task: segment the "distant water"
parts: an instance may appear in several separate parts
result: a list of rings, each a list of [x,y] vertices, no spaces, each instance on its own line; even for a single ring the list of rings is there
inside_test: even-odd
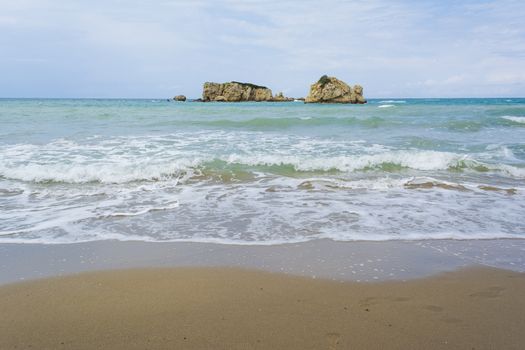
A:
[[[33,242],[56,243],[110,239],[156,241],[197,241],[248,244],[270,244],[326,238],[345,241],[351,240],[525,238],[525,99],[432,99],[372,100],[368,105],[306,105],[302,103],[176,103],[163,100],[36,100],[2,99],[0,103],[0,242]]]

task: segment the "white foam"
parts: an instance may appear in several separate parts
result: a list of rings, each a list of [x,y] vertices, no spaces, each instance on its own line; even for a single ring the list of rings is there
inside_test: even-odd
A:
[[[163,206],[158,207],[136,208],[134,212],[115,212],[104,215],[101,217],[118,217],[137,216],[145,214],[151,212],[156,211],[160,211],[174,209],[179,207],[179,204],[180,203],[176,202],[171,204]]]
[[[288,155],[262,155],[252,156],[236,154],[232,154],[223,159],[229,163],[244,164],[255,166],[260,165],[270,166],[275,165],[292,165],[297,171],[322,171],[337,170],[345,172],[350,172],[363,169],[376,167],[386,163],[390,163],[413,169],[424,170],[444,170],[456,165],[460,161],[468,159],[468,156],[448,152],[428,151],[406,150],[408,151],[399,151],[383,152],[378,154],[362,155],[354,155],[331,157],[304,157]]]
[[[366,143],[360,140],[345,142],[299,139],[285,140],[289,144],[259,140],[265,147],[260,149],[259,144],[252,142],[253,137],[246,136],[246,140],[231,140],[237,142],[236,147],[224,153],[224,142],[230,142],[228,134],[219,141],[214,139],[215,144],[197,137],[177,139],[137,139],[95,140],[95,144],[78,144],[68,141],[60,140],[44,145],[21,144],[0,147],[0,154],[3,160],[0,164],[0,177],[29,182],[98,183],[128,183],[136,181],[184,181],[201,172],[203,166],[214,166],[211,162],[219,161],[247,166],[275,166],[290,165],[297,171],[332,171],[351,172],[377,168],[389,164],[422,171],[445,170],[456,166],[473,168],[483,166],[492,171],[518,178],[525,178],[525,169],[517,166],[495,162],[490,157],[488,162],[483,162],[468,155],[449,152],[431,151],[410,149],[406,150],[392,150],[386,146]],[[499,159],[516,161],[512,151],[504,146],[500,146]],[[200,147],[199,153],[194,151],[194,147]]]
[[[518,178],[525,178],[525,168],[520,168],[513,166],[505,164],[500,164],[496,165],[492,165],[488,168],[494,171],[498,171],[511,176],[511,177]]]
[[[384,104],[386,105],[381,105],[377,107],[379,108],[388,108],[395,107],[395,105],[391,104]]]
[[[512,150],[506,146],[501,144],[491,144],[486,147],[486,150],[490,151],[498,157],[508,161],[515,162],[519,162],[519,159],[517,158]]]
[[[220,183],[186,184],[173,181],[138,184],[108,184],[92,183],[79,186],[56,184],[26,184],[24,194],[30,196],[32,203],[29,208],[23,195],[10,197],[5,201],[0,224],[0,242],[39,243],[68,243],[110,239],[152,241],[207,242],[230,244],[265,245],[299,242],[324,238],[342,241],[364,240],[431,239],[464,239],[519,238],[525,228],[522,219],[524,193],[520,190],[511,196],[504,193],[480,190],[477,183],[459,183],[470,191],[455,191],[436,187],[420,191],[406,188],[405,183],[454,183],[438,177],[405,177],[367,174],[357,180],[354,174],[344,177],[331,175],[308,177],[267,176],[263,176],[254,181],[229,185]],[[306,181],[312,183],[312,187],[299,186]],[[469,203],[470,210],[464,210],[465,202]]]
[[[240,110],[207,108],[195,105],[196,110],[179,111],[159,109],[134,114],[134,110],[98,109],[94,115],[113,114],[124,117],[113,122],[90,120],[87,115],[62,119],[37,133],[25,135],[18,132],[18,123],[6,131],[14,133],[0,143],[0,242],[67,243],[111,239],[125,240],[207,242],[234,244],[276,244],[325,238],[343,241],[356,240],[524,238],[525,186],[525,165],[522,159],[519,125],[497,132],[502,125],[461,134],[447,128],[455,113],[470,113],[470,108],[449,110],[436,106],[420,106],[386,122],[374,122],[380,110],[324,109],[315,116],[304,110],[255,108],[239,106]],[[307,118],[340,118],[340,123],[289,130],[265,130],[223,125],[222,120],[240,121],[283,117],[304,126]],[[395,111],[411,107],[398,100],[385,100],[375,106],[396,107]],[[420,135],[433,141],[409,148],[408,136]],[[496,116],[503,123],[521,123],[523,116],[507,116],[515,120],[505,121]],[[419,112],[424,110],[437,118],[423,118]],[[63,135],[69,139],[49,140],[55,135]],[[370,119],[371,123],[355,123],[353,119],[363,121]]]
[[[505,119],[514,122],[522,124],[525,124],[525,117],[523,116],[503,116],[500,118]]]
[[[100,182],[103,183],[123,183],[135,181],[147,181],[166,180],[180,177],[185,175],[185,172],[201,163],[198,159],[158,163],[138,162],[127,162],[103,164],[96,163],[88,164],[25,164],[14,167],[7,167],[0,164],[0,174],[7,178],[35,182],[55,182],[78,183]]]

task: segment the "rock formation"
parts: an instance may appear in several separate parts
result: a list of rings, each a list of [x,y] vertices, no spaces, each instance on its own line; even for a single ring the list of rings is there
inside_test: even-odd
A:
[[[173,98],[176,101],[182,101],[180,102],[186,101],[186,96],[182,95],[178,95]]]
[[[203,96],[202,100],[206,102],[212,101],[229,102],[254,101],[272,101],[272,91],[266,87],[247,83],[233,82],[219,84],[221,83],[206,82],[203,87]]]
[[[309,94],[305,101],[307,103],[357,103],[362,104],[367,102],[363,95],[363,89],[360,85],[356,85],[352,88],[344,82],[334,77],[329,77],[324,75],[315,83],[311,85]]]
[[[275,96],[273,97],[271,101],[276,102],[289,102],[294,101],[294,98],[286,97],[284,96],[282,92],[280,92]]]

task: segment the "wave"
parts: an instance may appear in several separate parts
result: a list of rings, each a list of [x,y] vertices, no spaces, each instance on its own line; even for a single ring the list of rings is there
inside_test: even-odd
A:
[[[274,167],[273,170],[291,170],[303,172],[328,172],[332,171],[343,172],[368,171],[379,170],[389,172],[396,172],[408,169],[427,171],[436,171],[440,170],[457,171],[469,170],[479,172],[496,172],[518,178],[525,178],[525,168],[518,167],[505,164],[494,164],[484,163],[473,159],[468,156],[449,152],[427,151],[393,151],[370,155],[363,155],[328,157],[308,157],[303,158],[295,156],[275,156],[271,155],[251,156],[230,155],[225,162],[232,164],[242,164],[252,166],[259,166]]]
[[[137,210],[133,212],[115,212],[103,215],[100,217],[129,217],[142,215],[150,212],[157,211],[162,211],[167,210],[174,209],[179,207],[179,204],[180,203],[176,202],[171,204],[159,207],[150,207]]]
[[[523,116],[503,116],[500,118],[507,120],[517,123],[521,124],[525,124],[525,117]]]
[[[395,105],[389,104],[384,104],[386,105],[381,105],[377,107],[379,108],[388,108],[395,107]]]
[[[21,194],[25,192],[24,191],[23,189],[8,189],[0,188],[0,197],[7,197],[16,196]]]
[[[352,180],[343,180],[331,178],[310,178],[299,183],[296,188],[308,190],[334,190],[338,189],[353,190],[398,190],[403,189],[414,190],[437,189],[465,192],[478,192],[487,191],[512,195],[517,193],[519,189],[513,188],[502,188],[489,185],[474,183],[459,183],[438,179],[431,177],[421,177],[413,176],[411,177],[392,178],[390,177],[375,177],[370,179]],[[272,190],[278,192],[274,189]]]
[[[327,156],[268,154],[263,153],[247,154],[234,153],[217,157],[189,157],[183,158],[169,157],[161,161],[154,159],[125,159],[116,158],[111,161],[82,161],[58,163],[54,162],[45,164],[0,164],[0,177],[22,181],[44,183],[49,182],[82,183],[96,182],[105,183],[124,183],[138,181],[184,181],[216,178],[222,181],[245,180],[253,179],[257,172],[288,176],[293,176],[302,172],[341,172],[346,173],[368,171],[399,172],[408,169],[424,171],[436,171],[440,170],[456,172],[466,170],[478,172],[495,172],[505,176],[525,179],[525,168],[504,164],[493,164],[481,162],[466,155],[449,152],[408,150],[386,151],[374,154]]]
[[[257,155],[253,156],[245,155],[233,154],[223,159],[227,162],[233,164],[243,164],[251,166],[291,166],[297,171],[333,171],[350,172],[358,170],[365,170],[380,169],[387,170],[392,167],[392,171],[401,168],[410,168],[420,170],[435,170],[446,169],[457,164],[467,158],[464,156],[453,153],[433,151],[390,151],[376,154],[364,155],[355,155],[328,157],[314,157],[286,155]]]
[[[357,115],[346,115],[342,113],[337,116],[331,115],[323,115],[320,111],[314,114],[305,113],[294,116],[284,116],[280,115],[264,117],[242,118],[229,117],[213,118],[191,118],[187,116],[180,118],[155,119],[148,123],[148,127],[160,129],[174,127],[179,128],[192,127],[209,128],[225,130],[232,129],[244,129],[261,131],[297,128],[317,128],[331,126],[340,126],[346,128],[358,127],[369,128],[394,128],[400,126],[406,126],[407,120],[395,115],[386,116],[382,113],[374,113]],[[525,123],[524,117],[511,115],[505,116],[496,115],[471,118],[429,118],[412,125],[419,127],[444,127],[454,131],[478,131],[487,127],[509,127],[520,126]],[[397,111],[398,104],[380,104],[375,106],[383,111]],[[101,120],[111,118],[110,114],[104,113],[95,117]]]
[[[194,125],[233,128],[253,128],[257,129],[274,128],[279,129],[283,128],[309,126],[319,126],[340,125],[374,127],[396,124],[393,121],[377,117],[360,118],[352,117],[321,117],[304,116],[300,117],[256,118],[245,120],[231,120],[227,119],[200,121],[192,121],[187,123]]]
[[[259,130],[291,128],[296,127],[318,127],[335,125],[351,127],[356,126],[368,128],[387,127],[403,125],[404,121],[400,119],[371,116],[356,117],[352,116],[339,117],[316,115],[317,116],[306,115],[294,117],[261,117],[235,120],[235,119],[182,120],[164,121],[159,124],[152,124],[152,126],[166,126],[170,125],[179,126],[192,126],[241,129],[243,128]],[[437,127],[442,126],[455,131],[478,131],[485,127],[506,126],[512,126],[518,124],[525,124],[525,117],[521,116],[488,117],[472,119],[451,119],[444,121],[439,119],[426,121]],[[376,108],[387,109],[391,109],[397,106],[393,104],[380,104]]]
[[[500,144],[491,144],[487,146],[486,145],[486,150],[490,151],[493,154],[497,154],[498,157],[510,162],[520,162],[520,161],[516,156],[512,150],[508,147],[504,145]]]
[[[136,181],[153,181],[177,179],[186,175],[187,170],[194,168],[199,164],[199,160],[186,160],[172,161],[164,163],[144,164],[142,161],[104,164],[96,163],[58,164],[26,164],[10,167],[4,165],[0,165],[0,176],[9,179],[22,180],[20,181],[43,183],[52,182],[75,183],[88,183],[92,182],[109,183],[124,183]]]
[[[282,238],[251,240],[237,238],[215,237],[203,237],[162,239],[146,236],[113,233],[109,234],[105,233],[103,236],[81,237],[65,237],[51,238],[47,237],[29,238],[10,238],[4,239],[0,238],[0,243],[31,244],[61,245],[105,241],[137,242],[160,243],[195,243],[224,245],[247,246],[278,246],[288,244],[296,244],[324,240],[328,240],[336,242],[381,242],[404,241],[427,241],[450,240],[462,241],[477,240],[514,239],[519,240],[524,238],[520,234],[514,233],[497,232],[477,233],[468,233],[450,230],[448,231],[432,233],[422,232],[407,232],[402,235],[390,234],[392,235],[370,233],[366,234],[352,234],[342,235],[328,234],[320,235],[316,237]]]
[[[407,102],[404,100],[385,100],[377,102],[380,103],[396,103],[403,104]]]
[[[442,125],[453,131],[472,132],[476,132],[480,131],[484,128],[491,127],[510,127],[516,126],[516,123],[525,123],[525,117],[517,117],[505,116],[503,117],[495,117],[497,118],[489,117],[482,117],[474,119],[455,119],[447,121]]]

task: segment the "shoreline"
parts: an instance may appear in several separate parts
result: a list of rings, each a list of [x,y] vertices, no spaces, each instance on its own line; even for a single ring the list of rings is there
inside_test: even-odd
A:
[[[283,273],[291,275],[332,280],[364,282],[375,281],[404,280],[426,277],[471,266],[485,266],[525,273],[525,240],[515,239],[483,240],[464,240],[392,241],[375,242],[367,241],[342,242],[323,239],[300,243],[292,243],[276,245],[233,245],[209,243],[174,242],[108,241],[99,241],[80,243],[54,244],[0,243],[0,285],[21,281],[61,276],[85,272],[121,269],[144,268],[185,267],[239,268]]]
[[[521,349],[525,343],[525,260],[525,240],[511,240],[339,242],[324,239],[302,243],[267,246],[228,245],[208,243],[100,241],[70,244],[0,244],[0,309],[1,349],[35,348],[40,349],[220,349],[485,349]]]
[[[81,273],[77,275],[23,282],[0,287],[1,329],[0,348],[77,349],[109,348],[114,349],[266,349],[270,348],[285,349],[418,349],[520,349],[525,342],[525,335],[522,331],[525,324],[525,274],[486,267],[471,268],[441,273],[431,277],[406,281],[389,281],[374,283],[339,282],[242,269],[180,267],[119,270]]]

